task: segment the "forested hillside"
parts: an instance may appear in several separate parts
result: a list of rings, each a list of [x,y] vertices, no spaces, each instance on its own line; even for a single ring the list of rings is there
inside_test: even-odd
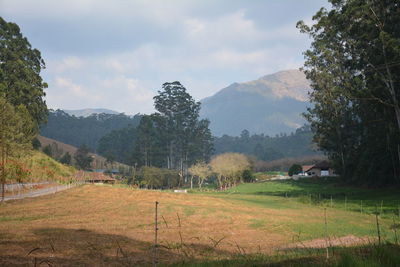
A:
[[[87,145],[92,151],[96,151],[98,145],[98,141],[105,135],[112,131],[124,128],[130,125],[136,127],[140,121],[140,115],[136,115],[132,117],[122,114],[96,114],[86,117],[77,117],[68,115],[67,113],[61,110],[57,110],[55,111],[50,111],[47,124],[43,125],[40,130],[41,135],[78,147],[82,145]]]
[[[239,137],[236,137],[225,135],[221,137],[215,137],[214,142],[215,154],[219,154],[227,152],[237,152],[255,156],[258,160],[268,161],[290,157],[297,157],[320,154],[317,150],[316,145],[312,143],[312,133],[309,126],[304,126],[289,134],[282,134],[272,137],[262,134],[258,134],[250,135],[249,131],[244,130]]]

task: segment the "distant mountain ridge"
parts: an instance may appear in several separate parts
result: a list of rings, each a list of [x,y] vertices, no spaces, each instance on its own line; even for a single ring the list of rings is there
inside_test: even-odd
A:
[[[289,133],[300,127],[305,123],[305,119],[301,115],[309,105],[308,94],[310,90],[310,86],[304,74],[298,70],[286,70],[264,76],[256,80],[242,83],[234,83],[218,92],[214,95],[202,100],[201,117],[210,119],[211,123],[210,126],[213,135],[220,136],[224,134],[238,136],[245,128],[252,133],[263,133],[269,135],[274,135],[284,132]]]
[[[63,111],[72,116],[79,117],[87,117],[93,114],[99,114],[103,113],[108,114],[120,114],[120,112],[115,111],[107,109],[101,108],[85,108],[87,109],[69,110],[63,110]]]

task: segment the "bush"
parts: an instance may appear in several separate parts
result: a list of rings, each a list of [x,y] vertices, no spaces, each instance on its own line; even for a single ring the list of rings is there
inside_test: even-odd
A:
[[[294,164],[289,168],[288,175],[291,176],[296,175],[302,172],[302,166],[301,166],[298,164]]]

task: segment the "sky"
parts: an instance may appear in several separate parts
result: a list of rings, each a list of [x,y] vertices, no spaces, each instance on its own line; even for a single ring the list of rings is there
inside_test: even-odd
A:
[[[0,16],[7,21],[17,23],[33,47],[41,51],[47,67],[42,72],[42,76],[49,86],[46,90],[46,101],[49,108],[59,109],[106,108],[127,114],[148,113],[153,112],[153,97],[161,89],[164,82],[180,81],[197,101],[212,95],[232,83],[249,81],[281,70],[299,68],[305,62],[302,54],[310,45],[310,39],[295,28],[296,21],[303,20],[310,25],[313,16],[322,6],[329,7],[327,0],[110,0],[0,0]]]

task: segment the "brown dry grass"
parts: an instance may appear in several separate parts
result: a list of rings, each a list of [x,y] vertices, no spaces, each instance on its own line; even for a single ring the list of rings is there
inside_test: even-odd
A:
[[[152,248],[154,237],[154,209],[155,201],[159,201],[159,226],[160,262],[168,263],[184,259],[204,257],[209,258],[224,258],[233,254],[268,253],[291,242],[295,234],[290,225],[298,222],[319,223],[321,211],[317,208],[309,208],[306,213],[303,209],[275,209],[253,205],[246,205],[239,201],[204,195],[178,194],[154,191],[137,190],[107,186],[87,185],[52,195],[10,202],[0,206],[0,266],[21,265],[47,264],[69,266],[90,266],[150,265],[152,261]]]
[[[288,241],[289,234],[267,226],[284,215],[284,211],[270,210],[263,208],[240,206],[225,200],[207,196],[168,193],[152,191],[142,191],[104,186],[84,186],[52,195],[16,201],[1,206],[0,215],[0,259],[0,265],[33,264],[36,258],[37,263],[44,261],[64,265],[96,265],[151,264],[152,244],[154,237],[154,204],[156,200],[160,202],[159,211],[160,226],[159,237],[161,246],[160,258],[163,263],[179,260],[183,257],[216,256],[224,257],[234,253],[265,252]],[[248,222],[263,219],[268,223],[262,228],[254,229]]]

